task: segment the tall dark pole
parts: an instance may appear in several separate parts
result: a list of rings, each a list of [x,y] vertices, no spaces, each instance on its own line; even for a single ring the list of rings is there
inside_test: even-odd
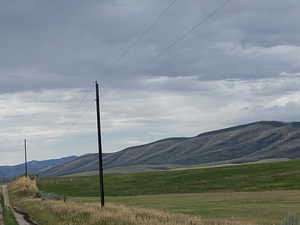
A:
[[[28,173],[27,160],[27,141],[25,138],[24,142],[25,154],[25,176],[28,177]]]
[[[101,206],[102,207],[104,207],[104,187],[103,172],[102,153],[102,149],[101,130],[101,124],[100,111],[99,92],[99,86],[97,81],[95,82],[96,86],[96,99],[97,117],[97,122],[98,136],[98,140],[99,158],[99,170],[100,188]]]

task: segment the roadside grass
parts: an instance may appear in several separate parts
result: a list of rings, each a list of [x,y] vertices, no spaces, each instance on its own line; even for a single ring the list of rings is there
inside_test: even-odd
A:
[[[241,222],[236,220],[221,220],[216,219],[206,220],[199,217],[195,217],[178,214],[172,214],[156,210],[121,206],[119,205],[107,204],[105,208],[101,208],[99,204],[91,203],[81,203],[81,204],[70,202],[65,203],[61,201],[48,201],[50,200],[43,201],[35,199],[29,199],[22,202],[20,206],[28,213],[33,216],[33,218],[41,224],[46,225],[54,225],[52,224],[61,225],[230,225],[253,224],[245,221]]]
[[[18,225],[18,224],[14,215],[11,209],[10,208],[5,206],[4,204],[4,200],[2,195],[0,196],[1,206],[3,210],[3,219],[4,225]]]
[[[178,193],[193,193],[216,192],[241,192],[258,191],[281,190],[300,190],[300,160],[294,160],[292,161],[252,164],[233,166],[229,166],[210,168],[192,169],[172,171],[150,172],[131,174],[111,174],[105,175],[105,185],[106,195],[111,196],[125,196],[148,195]],[[94,197],[99,195],[99,181],[98,176],[84,176],[82,177],[71,177],[43,178],[39,179],[38,184],[39,188],[43,191],[63,195],[75,197]]]
[[[6,225],[18,225],[18,224],[14,215],[12,211],[9,207],[4,207],[3,211],[3,215],[4,223]]]
[[[33,181],[24,177],[8,185],[10,195],[14,202],[12,203],[27,213],[36,221],[40,224],[47,225],[128,225],[243,225],[251,225],[252,223],[245,221],[241,222],[236,220],[206,219],[202,219],[199,217],[191,216],[180,214],[174,214],[152,209],[148,209],[122,206],[123,205],[109,204],[104,208],[101,208],[98,203],[86,203],[70,201],[65,202],[63,201],[43,200],[33,197],[38,190],[37,189],[34,181]]]

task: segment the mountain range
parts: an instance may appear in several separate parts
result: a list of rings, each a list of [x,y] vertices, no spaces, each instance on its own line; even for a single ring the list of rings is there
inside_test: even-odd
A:
[[[28,173],[31,174],[38,174],[53,167],[57,166],[76,159],[78,157],[76,156],[69,156],[71,157],[66,157],[58,159],[54,159],[39,161],[32,161],[28,162]],[[23,174],[25,173],[25,167],[24,163],[12,166],[0,166],[0,182]]]
[[[184,137],[170,138],[143,145],[127,148],[119,152],[103,154],[103,164],[106,172],[132,172],[154,170],[164,170],[172,168],[189,167],[193,166],[253,162],[263,160],[272,160],[293,159],[300,158],[300,122],[290,122],[290,123],[274,121],[261,121],[257,122],[233,127],[204,133],[193,137]],[[41,176],[58,176],[79,173],[87,173],[98,170],[98,154],[87,154],[65,163],[54,166],[49,169],[42,172]]]

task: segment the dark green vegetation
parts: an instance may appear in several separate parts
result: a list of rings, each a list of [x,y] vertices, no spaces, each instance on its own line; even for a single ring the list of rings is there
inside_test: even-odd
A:
[[[18,225],[18,224],[11,209],[9,207],[5,207],[4,205],[4,201],[2,195],[1,198],[1,206],[3,210],[3,215],[4,225]]]
[[[170,138],[144,145],[128,148],[122,151],[108,154],[104,154],[104,168],[116,172],[127,172],[151,170],[166,170],[172,168],[188,167],[194,165],[234,163],[254,162],[255,161],[269,159],[280,159],[284,158],[293,159],[300,158],[300,123],[296,122],[291,123],[287,123],[272,121],[264,121],[205,133],[189,138]],[[97,170],[98,166],[98,154],[90,154],[81,157],[73,161],[52,168],[42,173],[43,176],[59,176]]]
[[[295,190],[300,189],[300,160],[280,162],[229,166],[209,168],[180,170],[174,171],[151,172],[132,174],[111,174],[105,176],[105,186],[106,194],[110,196],[121,196],[144,195],[179,193],[223,192],[259,191],[280,190]],[[69,196],[88,197],[98,196],[99,182],[97,176],[88,176],[84,177],[74,177],[46,178],[40,179],[38,183],[40,189],[43,191]]]

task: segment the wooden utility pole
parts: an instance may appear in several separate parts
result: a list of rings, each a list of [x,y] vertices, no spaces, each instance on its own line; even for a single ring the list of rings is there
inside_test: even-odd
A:
[[[99,173],[100,189],[101,207],[104,207],[105,202],[104,197],[104,189],[103,170],[102,153],[102,149],[101,130],[101,124],[100,109],[99,90],[99,85],[97,81],[95,82],[96,88],[96,100],[97,116],[97,120],[98,138],[98,143],[99,161]]]
[[[27,158],[27,141],[25,138],[24,142],[25,154],[25,176],[28,177],[28,173]]]

